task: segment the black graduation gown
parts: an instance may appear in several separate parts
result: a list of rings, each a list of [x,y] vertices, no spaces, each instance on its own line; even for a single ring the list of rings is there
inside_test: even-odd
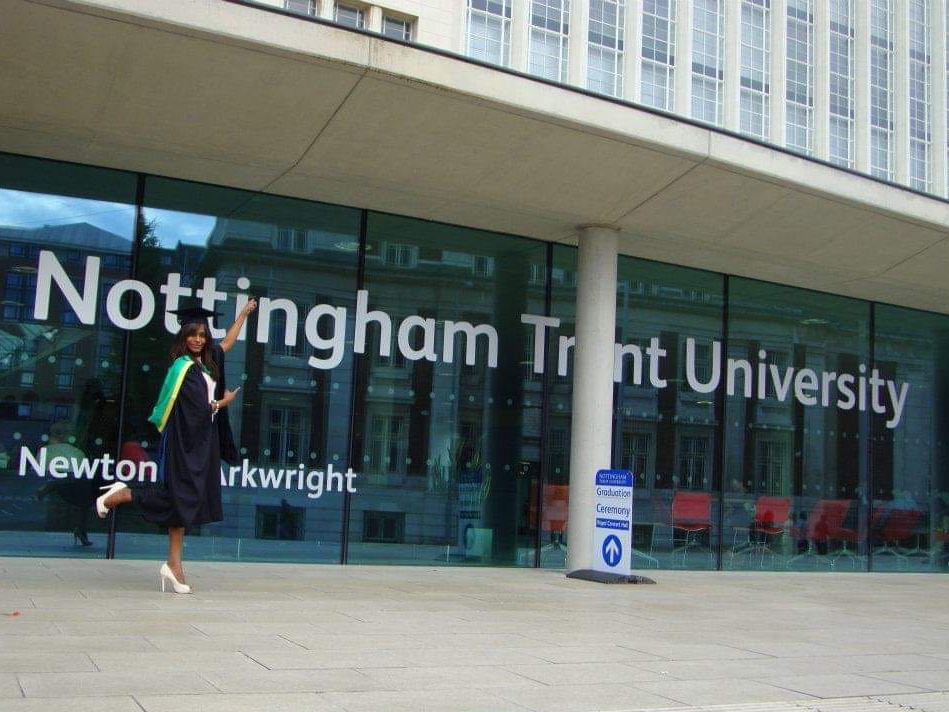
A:
[[[163,527],[190,527],[219,521],[223,519],[220,478],[221,450],[219,412],[212,421],[207,384],[200,368],[196,363],[188,369],[161,437],[159,460],[160,486],[139,492],[135,497],[145,519]]]

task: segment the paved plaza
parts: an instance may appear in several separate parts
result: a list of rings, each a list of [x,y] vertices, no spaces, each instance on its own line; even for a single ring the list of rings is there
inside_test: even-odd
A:
[[[158,593],[158,561],[3,558],[0,562],[0,704],[1,712],[342,711],[494,711],[706,710],[847,712],[896,710],[949,711],[949,577],[923,574],[651,572],[658,586],[602,585],[566,579],[561,571],[511,569],[197,563],[187,565],[194,596]]]

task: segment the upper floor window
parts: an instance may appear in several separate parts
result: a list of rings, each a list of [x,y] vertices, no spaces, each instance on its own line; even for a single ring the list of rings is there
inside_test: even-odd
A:
[[[623,63],[625,43],[625,17],[626,11],[625,0],[590,0],[590,7],[588,42],[588,66],[587,85],[590,90],[612,96],[621,97],[623,93]]]
[[[786,12],[787,34],[786,67],[786,144],[788,148],[807,154],[813,152],[813,118],[815,74],[814,69],[814,20],[812,0],[788,0]]]
[[[931,27],[929,22],[930,8],[929,0],[909,0],[909,36],[910,40],[909,63],[909,129],[910,149],[909,175],[911,187],[924,191],[931,189],[932,179],[931,157],[932,147],[931,97],[932,91]]]
[[[693,10],[692,36],[693,40],[692,69],[692,117],[716,125],[723,124],[724,88],[724,10],[721,0],[696,0]]]
[[[674,105],[675,37],[676,28],[675,19],[675,0],[645,0],[642,12],[642,33],[641,100],[643,104],[672,112]]]
[[[309,235],[307,230],[296,228],[280,228],[277,233],[277,250],[284,251],[307,252],[309,249]]]
[[[567,77],[568,38],[569,30],[569,0],[532,0],[531,7],[530,51],[529,73],[555,81],[565,82]]]
[[[407,41],[411,41],[412,37],[412,24],[410,21],[385,15],[383,18],[382,29],[382,34],[387,37]]]
[[[851,169],[854,164],[854,101],[855,97],[854,80],[854,13],[852,0],[831,0],[830,13],[830,107],[830,149],[829,158],[831,162]]]
[[[295,464],[304,450],[309,424],[307,415],[303,408],[289,407],[272,407],[269,412],[269,416],[265,433],[268,450],[266,455],[271,463],[280,464]]]
[[[892,0],[871,0],[870,11],[870,69],[869,73],[870,93],[870,166],[872,175],[891,181],[894,176],[893,144],[894,140],[894,32],[895,14]]]
[[[285,9],[298,14],[314,17],[318,15],[318,9],[316,0],[284,0],[284,9]]]
[[[358,29],[364,29],[365,25],[365,14],[363,10],[355,7],[343,4],[337,3],[335,7],[334,20],[338,24]]]
[[[770,137],[770,82],[771,38],[770,29],[771,15],[770,0],[742,0],[741,10],[740,57],[741,70],[740,75],[740,128],[743,133],[765,140]]]
[[[385,243],[383,250],[383,258],[385,263],[389,265],[401,267],[416,267],[418,260],[418,246],[396,243]]]
[[[473,58],[508,67],[510,61],[512,0],[468,0],[467,13],[467,55]]]

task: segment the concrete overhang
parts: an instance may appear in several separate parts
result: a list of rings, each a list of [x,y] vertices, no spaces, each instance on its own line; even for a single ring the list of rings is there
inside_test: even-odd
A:
[[[157,174],[379,210],[566,243],[575,242],[577,225],[610,224],[620,228],[622,253],[873,300],[949,313],[949,203],[703,127],[438,53],[323,24],[218,0],[0,0],[0,150]]]

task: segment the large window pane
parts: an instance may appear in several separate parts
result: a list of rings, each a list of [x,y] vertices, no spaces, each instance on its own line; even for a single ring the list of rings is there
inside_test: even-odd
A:
[[[365,372],[355,417],[358,429],[354,445],[365,478],[359,495],[351,500],[349,561],[431,564],[534,564],[536,533],[532,504],[536,505],[539,470],[541,393],[523,364],[528,330],[521,320],[521,313],[543,313],[544,280],[531,280],[546,257],[542,243],[380,214],[369,214],[365,278],[369,311],[385,313],[367,327]]]
[[[881,305],[875,309],[875,364],[882,378],[908,385],[899,423],[894,424],[895,412],[890,405],[873,419],[872,477],[873,507],[870,518],[870,541],[873,570],[920,571],[945,570],[949,561],[949,458],[947,391],[949,379],[949,317]]]
[[[717,567],[718,466],[714,393],[704,387],[714,382],[714,350],[721,341],[723,280],[721,275],[629,258],[619,258],[617,301],[617,342],[623,346],[622,360],[616,360],[614,413],[613,466],[634,471],[634,568],[679,567],[706,569]]]
[[[574,336],[576,325],[576,248],[554,244],[550,280],[551,302],[551,316],[559,320],[559,326],[545,331],[546,348],[543,375],[535,375],[534,379],[543,379],[546,385],[548,396],[544,458],[544,480],[541,499],[541,535],[540,566],[550,568],[561,568],[566,565],[567,515],[569,492],[570,436],[572,421],[572,377]],[[532,333],[530,344],[532,348],[536,340]]]
[[[728,359],[723,365],[726,396],[725,557],[725,568],[818,569],[857,570],[866,569],[866,487],[868,434],[867,395],[857,396],[869,376],[869,305],[865,302],[732,277],[729,282]]]
[[[115,327],[105,308],[110,287],[129,276],[134,222],[135,177],[129,174],[0,155],[0,256],[3,294],[0,318],[0,465],[1,553],[5,555],[103,556],[106,542],[104,527],[90,509],[98,487],[104,483],[103,455],[118,455],[118,424],[124,332]],[[98,272],[90,291],[84,289],[86,275]],[[59,284],[73,285],[76,291],[68,300]],[[50,468],[55,457],[65,458],[63,468]]]
[[[222,315],[212,323],[214,338],[220,339],[248,294],[260,297],[260,305],[245,327],[245,334],[226,356],[225,376],[228,387],[243,386],[238,398],[227,412],[242,460],[225,469],[224,521],[204,527],[188,540],[189,558],[339,561],[344,482],[329,473],[347,470],[352,361],[342,330],[348,330],[355,301],[359,211],[314,203],[161,179],[146,182],[143,245],[136,278],[162,291],[153,320],[133,335],[129,360],[130,390],[142,396],[127,403],[126,436],[154,458],[158,433],[145,421],[158,393],[168,362],[167,354],[176,325],[163,312],[170,302],[202,296]],[[166,540],[130,510],[120,510],[119,553],[123,556],[162,552]],[[354,481],[358,493],[361,477]]]

